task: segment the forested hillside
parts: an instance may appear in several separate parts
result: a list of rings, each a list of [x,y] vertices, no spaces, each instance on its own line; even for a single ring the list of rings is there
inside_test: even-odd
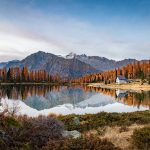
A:
[[[72,80],[72,82],[81,83],[99,82],[111,83],[115,82],[115,81],[117,77],[117,76],[121,75],[127,78],[128,79],[143,79],[141,80],[147,79],[150,83],[150,60],[148,61],[143,62],[138,61],[137,63],[129,64],[127,66],[112,70],[103,72],[102,73],[98,73],[84,76],[80,78],[78,78],[74,80]]]

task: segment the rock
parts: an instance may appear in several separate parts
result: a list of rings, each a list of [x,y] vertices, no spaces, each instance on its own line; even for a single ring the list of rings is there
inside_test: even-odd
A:
[[[76,130],[72,130],[74,131],[63,131],[62,136],[65,137],[79,138],[81,135],[81,133]]]

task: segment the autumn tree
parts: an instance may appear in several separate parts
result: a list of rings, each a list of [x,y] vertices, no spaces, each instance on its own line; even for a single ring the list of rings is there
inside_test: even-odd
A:
[[[29,74],[28,69],[25,65],[25,67],[23,67],[22,72],[22,81],[25,82],[29,80]]]

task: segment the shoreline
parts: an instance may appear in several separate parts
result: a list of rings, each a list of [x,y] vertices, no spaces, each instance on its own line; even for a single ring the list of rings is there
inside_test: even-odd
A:
[[[115,84],[111,84],[97,83],[89,83],[88,86],[91,87],[97,87],[111,89],[117,89],[124,90],[139,91],[150,91],[150,85],[146,84],[140,85],[139,83],[135,83],[121,84],[117,84],[113,83]]]
[[[7,83],[8,82],[3,83],[5,82],[1,83],[0,82],[0,86],[7,85],[53,85],[51,86],[56,85],[61,86],[65,85],[63,86],[68,85],[70,85],[70,83],[50,83],[46,82],[42,83],[43,82],[36,82],[38,83],[34,82],[33,83],[31,82],[19,82],[21,83],[17,82],[15,83],[11,82]]]
[[[99,88],[98,87],[102,88],[111,89],[117,90],[118,89],[123,90],[138,91],[138,92],[141,91],[150,91],[150,85],[145,83],[142,85],[139,83],[134,83],[136,82],[124,84],[117,84],[113,83],[109,84],[99,83],[86,83],[82,84],[66,83],[52,83],[44,82],[46,83],[38,82],[39,83],[33,82],[34,83],[30,82],[19,82],[21,83],[17,82],[15,83],[11,82],[7,83],[8,82],[3,83],[5,82],[1,83],[0,82],[0,86],[15,85],[42,85],[57,86],[63,86],[84,85],[91,87],[95,87]]]

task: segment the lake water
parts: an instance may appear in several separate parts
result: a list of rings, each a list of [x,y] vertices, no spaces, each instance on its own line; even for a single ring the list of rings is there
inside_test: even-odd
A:
[[[7,107],[10,111],[15,108],[18,115],[23,115],[25,114],[29,116],[48,115],[51,113],[62,114],[62,115],[73,114],[89,114],[97,113],[102,111],[107,112],[129,112],[145,110],[150,110],[150,91],[146,92],[138,92],[140,93],[135,92],[119,90],[112,90],[99,88],[95,88],[84,86],[31,86],[27,86],[0,86],[0,91],[1,107],[0,105],[1,110]]]

